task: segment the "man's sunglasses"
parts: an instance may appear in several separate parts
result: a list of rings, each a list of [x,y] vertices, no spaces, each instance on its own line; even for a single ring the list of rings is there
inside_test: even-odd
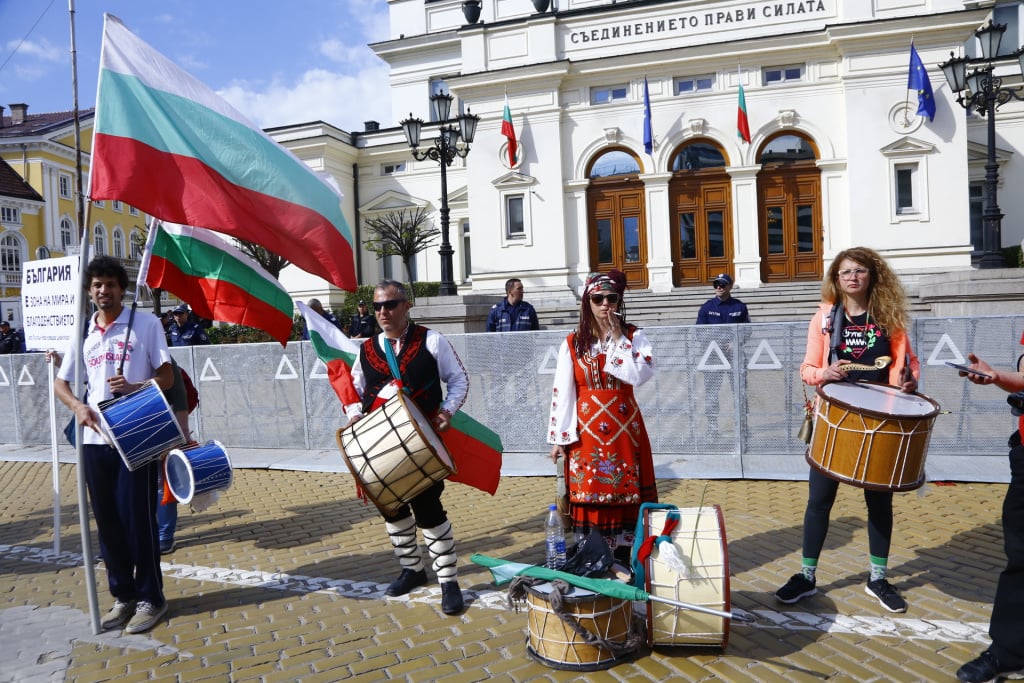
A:
[[[372,305],[375,312],[379,312],[383,309],[390,311],[392,311],[400,304],[406,301],[406,299],[395,299],[393,300],[388,300],[380,302],[374,301]]]
[[[605,301],[613,305],[619,302],[619,293],[610,293],[608,294],[594,294],[590,295],[590,302],[596,305],[600,305]]]

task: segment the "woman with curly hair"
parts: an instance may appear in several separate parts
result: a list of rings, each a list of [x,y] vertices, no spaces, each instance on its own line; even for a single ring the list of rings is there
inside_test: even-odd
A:
[[[907,331],[909,324],[904,290],[897,276],[881,256],[870,248],[856,247],[840,252],[834,259],[822,285],[822,303],[809,324],[806,353],[800,371],[802,381],[810,387],[841,380],[883,382],[909,393],[916,390],[920,363],[910,347]],[[779,601],[790,605],[816,592],[816,569],[828,530],[830,513],[840,482],[812,467],[809,476],[809,496],[804,518],[802,570],[775,593]],[[863,489],[868,515],[870,574],[865,590],[890,612],[906,612],[906,602],[885,579],[893,525],[892,492]],[[882,356],[890,357],[893,363],[881,369],[847,371],[847,364],[872,365]]]
[[[653,376],[652,347],[643,331],[625,321],[624,291],[626,283],[624,274],[616,269],[606,274],[591,274],[585,284],[578,328],[561,343],[553,386],[548,441],[552,445],[551,456],[556,464],[563,457],[573,529],[579,537],[596,528],[619,559],[627,561],[641,502],[658,502],[650,442],[633,390]]]

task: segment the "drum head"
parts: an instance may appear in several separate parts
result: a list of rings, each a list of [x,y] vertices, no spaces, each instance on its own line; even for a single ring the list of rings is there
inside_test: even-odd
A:
[[[855,408],[860,412],[882,416],[919,418],[936,416],[939,411],[939,404],[922,394],[902,392],[899,388],[872,382],[833,382],[818,386],[817,392],[821,397],[833,403],[837,403],[846,407]]]

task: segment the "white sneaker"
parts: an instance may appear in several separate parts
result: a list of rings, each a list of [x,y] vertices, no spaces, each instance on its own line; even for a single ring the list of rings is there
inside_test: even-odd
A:
[[[167,606],[166,601],[163,606],[157,607],[146,601],[139,601],[134,615],[130,620],[124,630],[125,634],[136,634],[146,632],[155,626],[158,622],[167,612]]]
[[[116,599],[114,605],[107,614],[102,617],[100,624],[102,629],[107,630],[119,627],[129,620],[133,613],[134,607],[134,603],[126,603]]]

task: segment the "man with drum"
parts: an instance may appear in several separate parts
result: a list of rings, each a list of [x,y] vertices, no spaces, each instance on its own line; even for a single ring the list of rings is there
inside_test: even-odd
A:
[[[897,275],[876,251],[863,247],[856,247],[840,252],[833,260],[822,286],[822,303],[810,322],[805,357],[800,369],[802,381],[811,387],[838,381],[869,381],[886,383],[908,393],[916,391],[920,365],[911,348],[907,332],[909,325],[905,293]],[[809,495],[804,517],[802,569],[774,594],[781,603],[791,604],[816,593],[816,570],[828,529],[829,517],[839,486],[839,480],[812,466],[809,475]],[[865,592],[878,600],[882,607],[892,612],[905,612],[908,604],[885,579],[893,525],[893,491],[864,488],[864,497],[867,504],[870,572]],[[852,364],[873,369],[846,369]]]
[[[399,391],[405,391],[429,419],[436,430],[442,432],[449,428],[451,418],[464,402],[468,391],[468,375],[450,343],[442,334],[411,322],[409,318],[410,303],[404,284],[391,280],[384,280],[375,287],[373,302],[375,316],[383,332],[363,343],[352,369],[352,382],[362,402],[345,406],[350,425],[381,405]],[[456,557],[452,528],[441,501],[445,482],[439,480],[393,514],[382,513],[387,531],[402,569],[401,574],[386,588],[386,595],[394,597],[404,595],[427,582],[426,573],[416,534],[417,527],[421,528],[442,592],[442,611],[446,614],[458,614],[463,608],[463,597],[457,579]],[[441,381],[445,384],[446,395],[442,397]]]
[[[989,634],[992,640],[990,647],[978,657],[960,667],[956,674],[958,680],[964,683],[980,683],[1005,677],[1020,678],[1017,674],[1024,672],[1024,446],[1021,439],[1024,434],[1024,381],[1023,356],[1018,359],[1017,372],[996,370],[972,353],[968,355],[970,372],[960,371],[960,375],[975,384],[984,385],[992,384],[1012,394],[1007,399],[1018,419],[1017,430],[1012,433],[1009,440],[1009,456],[1011,479],[1005,495],[1002,511],[1002,526],[1007,563],[998,580],[990,621]],[[1024,346],[1024,335],[1020,342]]]
[[[152,378],[162,391],[171,387],[174,380],[169,352],[161,323],[154,315],[135,315],[129,330],[130,311],[122,304],[129,276],[117,258],[99,255],[89,263],[84,274],[89,294],[97,310],[87,324],[87,332],[83,345],[72,344],[67,357],[72,361],[61,364],[55,384],[56,395],[73,413],[78,423],[84,426],[82,459],[89,496],[98,531],[100,550],[106,567],[109,589],[115,600],[113,607],[100,621],[105,630],[125,625],[125,634],[143,633],[156,625],[168,610],[162,588],[156,517],[157,458],[130,472],[117,449],[107,444],[100,432],[99,402],[138,390]],[[84,365],[88,384],[87,402],[80,401],[69,386],[77,367]],[[117,373],[123,359],[123,374]]]

